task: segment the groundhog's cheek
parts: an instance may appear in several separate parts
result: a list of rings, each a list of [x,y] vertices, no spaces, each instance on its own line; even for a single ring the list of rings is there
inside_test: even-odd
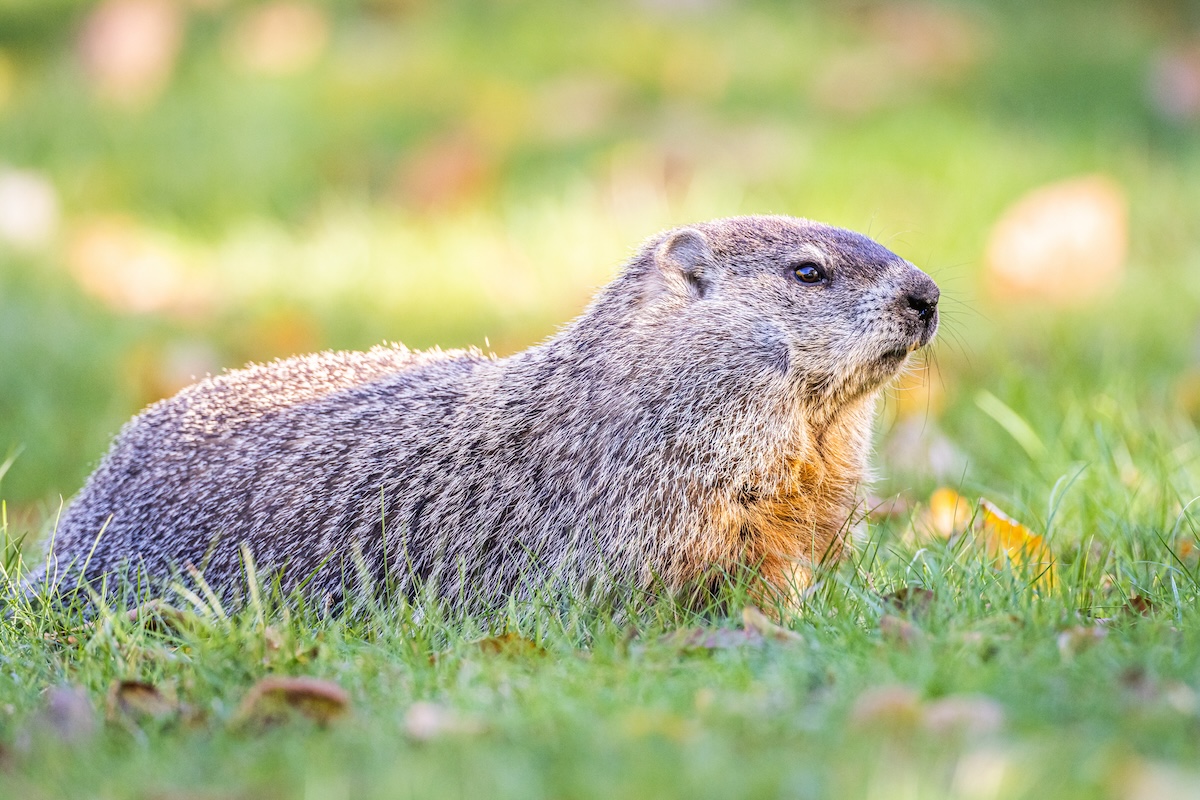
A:
[[[779,324],[769,320],[763,320],[753,325],[747,342],[756,361],[771,371],[785,376],[790,370],[792,357],[789,333]]]

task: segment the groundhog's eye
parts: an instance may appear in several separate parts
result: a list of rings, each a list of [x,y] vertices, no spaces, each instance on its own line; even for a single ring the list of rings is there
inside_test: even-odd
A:
[[[826,273],[822,267],[812,262],[804,262],[794,268],[794,275],[798,281],[808,284],[813,284],[821,282],[826,279]]]

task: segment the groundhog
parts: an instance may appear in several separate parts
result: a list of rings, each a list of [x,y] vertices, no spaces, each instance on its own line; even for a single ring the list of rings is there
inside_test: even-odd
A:
[[[409,595],[424,589],[447,601],[496,608],[539,587],[588,597],[627,590],[683,591],[714,574],[749,566],[772,589],[787,595],[812,564],[836,556],[866,474],[874,405],[879,391],[937,331],[939,288],[925,273],[867,237],[815,222],[778,215],[723,219],[665,232],[648,240],[580,316],[543,343],[503,359],[474,350],[414,352],[397,345],[296,357],[208,378],[145,410],[127,425],[59,522],[45,561],[28,586],[80,587],[111,596],[121,584],[160,590],[177,580],[203,580],[219,597],[243,597],[249,563],[260,583],[319,603],[341,605],[386,585]]]

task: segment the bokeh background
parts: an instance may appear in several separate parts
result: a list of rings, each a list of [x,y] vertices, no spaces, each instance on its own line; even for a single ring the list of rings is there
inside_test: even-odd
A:
[[[1036,522],[1054,483],[1085,455],[1055,445],[1092,429],[1134,497],[1141,472],[1181,495],[1195,489],[1200,377],[1200,7],[1187,0],[1018,0],[1010,2],[735,2],[731,0],[489,1],[0,0],[0,464],[0,494],[17,529],[44,529],[130,414],[206,373],[319,348],[363,348],[387,339],[418,347],[476,345],[506,354],[543,338],[576,313],[642,239],[669,225],[733,214],[770,212],[806,216],[865,231],[930,272],[944,287],[944,333],[931,358],[892,391],[880,421],[882,492],[922,491],[948,481],[1007,498]]]

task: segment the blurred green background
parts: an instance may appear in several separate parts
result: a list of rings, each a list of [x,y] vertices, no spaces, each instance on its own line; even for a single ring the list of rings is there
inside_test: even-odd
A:
[[[1200,301],[1200,7],[1188,1],[735,3],[719,0],[468,2],[417,0],[235,2],[231,0],[0,0],[0,458],[15,456],[0,488],[18,525],[41,526],[78,487],[120,425],[139,408],[212,371],[319,348],[365,348],[386,338],[418,347],[476,344],[505,354],[543,338],[578,311],[643,238],[668,225],[740,213],[787,213],[866,231],[934,275],[946,297],[942,338],[928,364],[891,391],[880,425],[884,492],[956,481],[1035,506],[1081,456],[1054,445],[1091,428],[1122,431],[1102,452],[1134,487],[1139,471],[1156,470],[1159,499],[1196,490]]]

